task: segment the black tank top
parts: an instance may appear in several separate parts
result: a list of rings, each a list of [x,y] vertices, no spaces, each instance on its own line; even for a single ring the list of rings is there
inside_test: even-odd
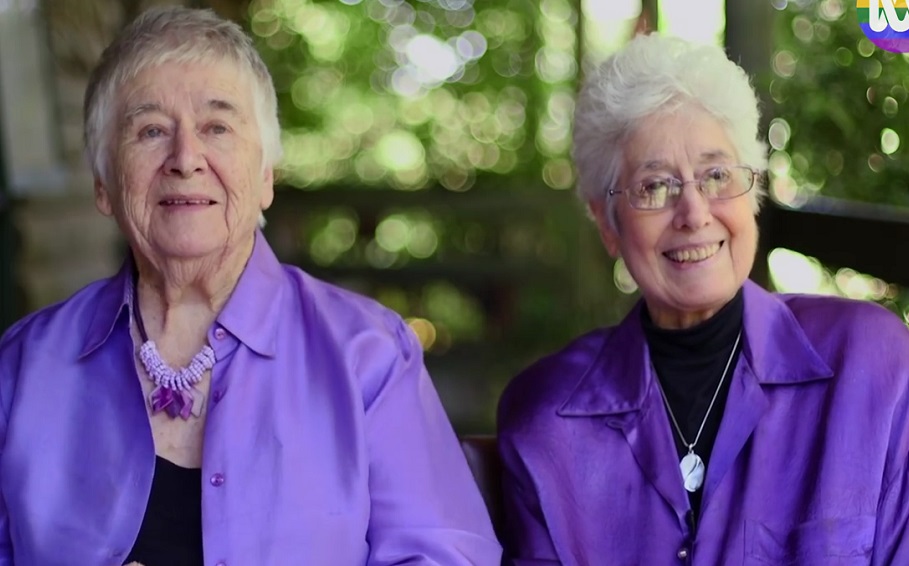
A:
[[[157,457],[150,497],[136,542],[124,564],[135,561],[147,566],[203,566],[202,528],[201,521],[201,469],[181,467],[161,457]]]

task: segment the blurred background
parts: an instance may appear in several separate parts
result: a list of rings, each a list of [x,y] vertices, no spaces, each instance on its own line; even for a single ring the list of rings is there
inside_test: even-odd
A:
[[[617,322],[635,300],[635,284],[622,265],[609,259],[573,193],[575,176],[569,157],[575,91],[584,71],[641,31],[656,29],[695,41],[720,45],[752,75],[763,102],[763,131],[771,148],[770,201],[761,216],[761,247],[753,278],[764,286],[788,292],[822,292],[875,301],[909,319],[909,271],[902,246],[909,244],[909,163],[903,141],[909,134],[909,58],[876,49],[860,32],[855,3],[833,0],[197,0],[183,3],[212,9],[241,23],[254,37],[274,77],[279,97],[285,153],[275,205],[268,211],[266,233],[280,258],[323,278],[371,296],[401,314],[420,339],[428,367],[459,432],[492,432],[496,403],[503,386],[518,370],[588,329]],[[115,272],[125,248],[114,225],[94,211],[91,179],[81,157],[81,101],[88,74],[113,33],[148,5],[167,3],[135,0],[0,0],[0,330],[31,311],[63,298],[89,282]]]

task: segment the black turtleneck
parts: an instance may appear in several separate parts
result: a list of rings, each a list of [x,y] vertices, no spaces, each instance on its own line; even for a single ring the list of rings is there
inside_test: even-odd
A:
[[[742,289],[736,296],[711,318],[693,327],[679,330],[669,330],[655,327],[646,308],[642,309],[642,322],[653,365],[670,407],[687,442],[694,441],[721,378],[735,340],[742,327],[744,303]],[[704,462],[709,473],[709,461],[724,410],[731,381],[742,344],[740,340],[725,379],[694,450]],[[703,488],[688,494],[693,516],[699,518]],[[670,426],[680,458],[687,453],[687,447],[683,444],[670,420]]]

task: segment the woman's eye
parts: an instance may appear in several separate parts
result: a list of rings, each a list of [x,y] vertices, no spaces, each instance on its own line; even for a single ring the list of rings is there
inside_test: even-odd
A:
[[[641,185],[641,191],[645,194],[651,194],[665,192],[670,188],[670,181],[667,179],[653,179],[643,182]]]
[[[140,133],[140,137],[145,138],[157,138],[163,135],[163,130],[160,128],[152,126],[153,127],[148,127],[143,129]]]
[[[222,134],[227,133],[228,130],[227,127],[221,124],[215,124],[210,127],[209,131],[214,134]]]
[[[724,183],[729,181],[731,176],[729,169],[723,167],[709,170],[706,175],[707,179],[714,182]]]

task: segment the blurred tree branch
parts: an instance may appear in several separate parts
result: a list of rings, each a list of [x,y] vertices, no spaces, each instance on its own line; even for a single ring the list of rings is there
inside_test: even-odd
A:
[[[78,2],[67,0],[44,0],[42,7],[47,23],[49,47],[54,61],[59,70],[66,74],[80,77],[88,75],[98,60],[104,48],[122,26],[127,14],[135,12],[138,8],[139,0],[85,0]]]
[[[41,6],[46,18],[50,51],[57,66],[64,73],[79,77],[87,76],[98,60],[104,48],[124,25],[135,18],[144,10],[153,5],[180,4],[201,8],[210,7],[221,15],[239,22],[245,22],[249,1],[245,0],[188,0],[184,2],[160,0],[43,0]]]

